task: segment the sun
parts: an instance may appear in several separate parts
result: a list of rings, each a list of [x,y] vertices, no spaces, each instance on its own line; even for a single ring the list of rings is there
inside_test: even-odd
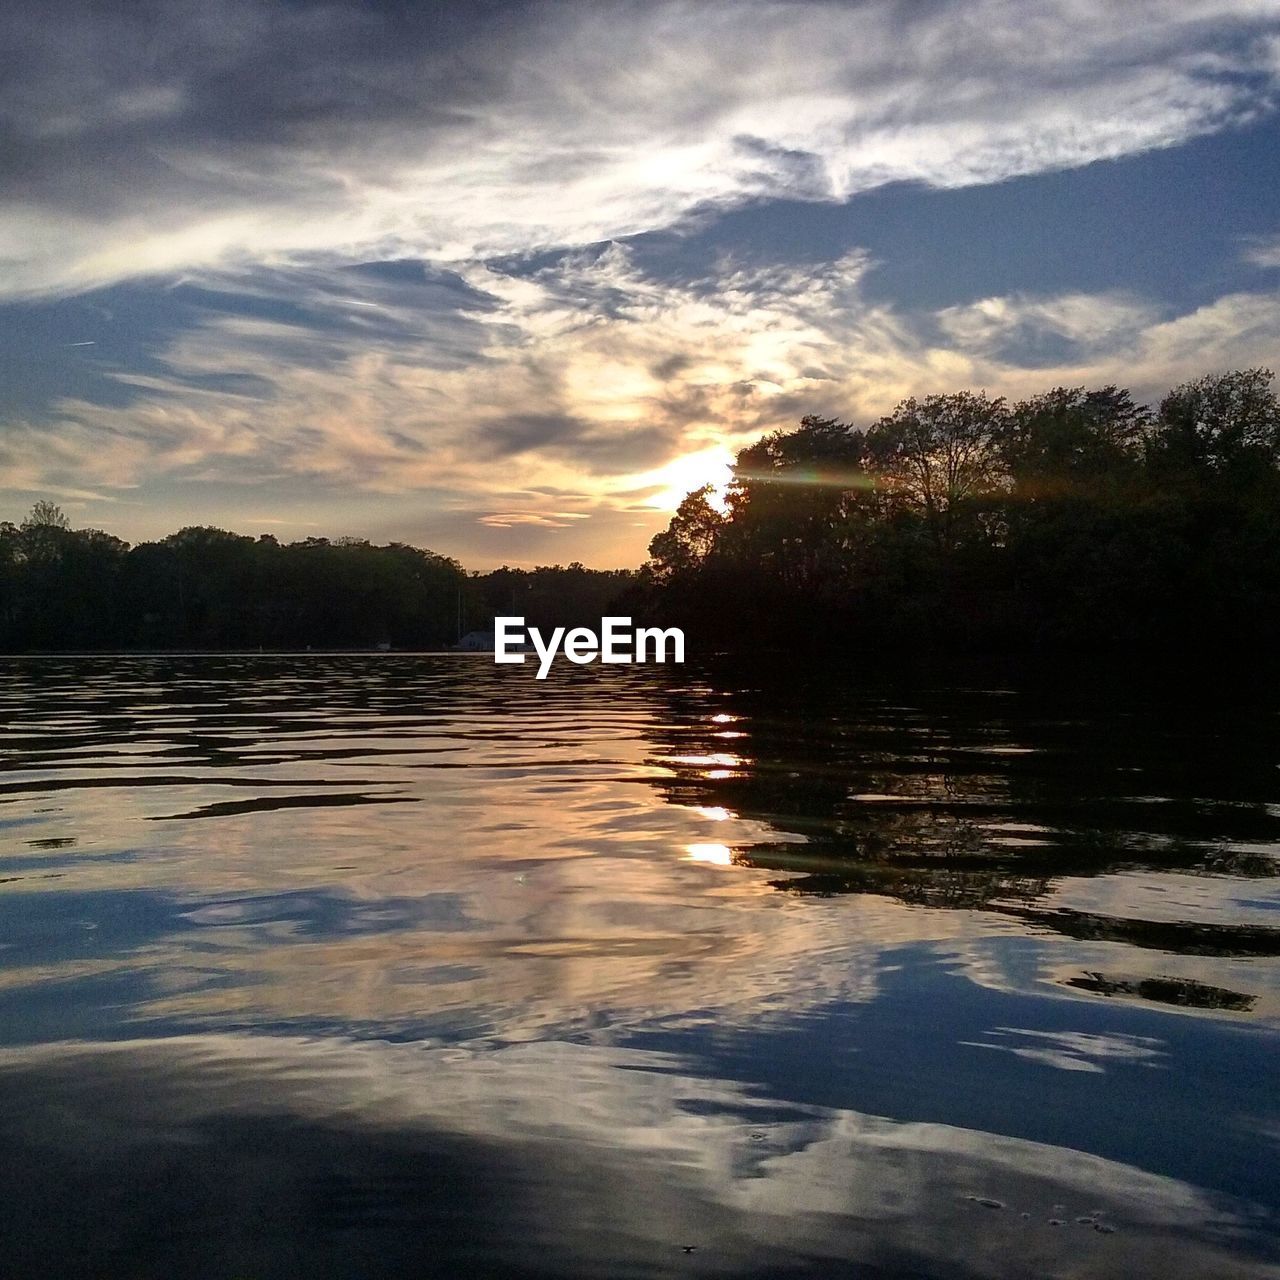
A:
[[[654,510],[673,511],[689,492],[710,485],[709,502],[720,512],[727,510],[726,495],[732,476],[733,454],[726,445],[719,444],[673,459],[662,467],[637,478],[637,487],[653,486],[656,490],[647,502]]]

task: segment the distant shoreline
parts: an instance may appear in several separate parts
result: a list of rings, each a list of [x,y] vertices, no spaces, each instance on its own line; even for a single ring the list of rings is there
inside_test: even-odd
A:
[[[173,648],[139,649],[130,648],[66,650],[47,649],[0,652],[0,660],[17,658],[126,657],[218,657],[233,656],[256,657],[288,656],[293,657],[356,656],[382,657],[427,656],[493,657],[490,652],[451,648],[424,648],[418,649],[334,648],[327,647],[308,649],[286,648],[276,649],[218,648],[184,649]]]

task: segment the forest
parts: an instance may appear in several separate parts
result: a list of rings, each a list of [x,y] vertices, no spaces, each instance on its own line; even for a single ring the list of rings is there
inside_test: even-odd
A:
[[[1153,662],[1186,656],[1268,661],[1280,636],[1280,410],[1269,370],[1259,368],[1208,375],[1174,388],[1151,410],[1118,387],[1058,388],[1011,404],[972,390],[908,400],[863,430],[832,418],[808,417],[795,430],[775,432],[740,452],[724,500],[705,489],[687,495],[665,532],[654,538],[639,587],[661,619],[685,625],[704,647],[814,648],[891,655],[910,653],[1071,656],[1078,663],[1119,657]]]
[[[11,651],[110,649],[448,647],[469,630],[489,630],[495,614],[520,614],[536,627],[594,625],[608,612],[686,628],[692,654],[729,650],[805,650],[885,656],[914,653],[1072,656],[1079,662],[1125,657],[1146,662],[1189,655],[1244,661],[1265,659],[1280,640],[1280,409],[1269,369],[1214,373],[1176,387],[1151,409],[1117,386],[1059,388],[1013,403],[974,390],[907,399],[880,420],[863,426],[815,415],[742,449],[724,495],[702,488],[686,496],[638,571],[562,566],[469,573],[454,559],[407,545],[313,537],[290,543],[199,526],[134,546],[98,529],[74,529],[59,507],[39,501],[21,523],[0,522],[0,649]]]
[[[445,648],[469,631],[490,629],[493,615],[515,611],[542,625],[595,623],[635,575],[620,571],[591,571],[578,564],[528,570],[505,568],[485,574],[468,574],[456,560],[404,544],[375,545],[361,539],[312,537],[286,545],[270,535],[246,536],[211,527],[187,527],[158,541],[134,545],[96,529],[72,529],[65,513],[49,502],[38,502],[21,524],[0,523],[0,651],[157,649]]]

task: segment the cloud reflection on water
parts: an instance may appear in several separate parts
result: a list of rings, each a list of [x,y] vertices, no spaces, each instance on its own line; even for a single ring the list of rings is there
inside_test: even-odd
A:
[[[814,693],[690,673],[575,669],[539,685],[448,657],[309,656],[9,661],[0,694],[0,836],[0,1003],[10,1171],[6,1185],[40,1247],[59,1204],[108,1246],[161,1271],[196,1238],[155,1225],[201,1214],[219,1226],[212,1270],[301,1255],[322,1275],[381,1249],[386,1266],[429,1238],[459,1274],[544,1275],[521,1249],[545,1241],[559,1274],[774,1273],[852,1258],[890,1275],[1267,1275],[1275,1260],[1273,1039],[1280,1020],[1280,967],[1269,924],[1280,836],[1267,716],[1235,718],[1232,731],[1100,707],[1068,724],[1033,696],[971,690],[902,695],[853,685]],[[1049,1226],[1059,1203],[1097,1221]]]
[[[388,1274],[431,1248],[429,1272],[516,1275],[827,1274],[836,1261],[866,1265],[871,1275],[1007,1275],[1012,1258],[1023,1275],[1098,1277],[1160,1273],[1172,1277],[1259,1277],[1278,1274],[1266,1261],[1268,1216],[1252,1205],[1209,1197],[1185,1184],[1086,1154],[939,1124],[899,1123],[851,1111],[781,1104],[694,1072],[676,1056],[561,1044],[482,1049],[227,1035],[101,1045],[65,1044],[0,1053],[0,1080],[21,1106],[6,1113],[0,1132],[31,1159],[20,1177],[10,1161],[2,1178],[8,1207],[56,1270],[83,1266],[85,1241],[47,1230],[67,1208],[69,1168],[93,1183],[101,1230],[93,1255],[103,1261],[146,1259],[148,1275],[177,1263],[211,1275],[253,1262],[255,1275],[341,1275],[375,1258]],[[124,1186],[145,1187],[152,1201],[142,1216]]]

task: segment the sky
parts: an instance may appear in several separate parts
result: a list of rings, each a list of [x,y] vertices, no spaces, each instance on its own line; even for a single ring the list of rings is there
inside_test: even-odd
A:
[[[73,522],[137,541],[197,523],[280,537],[355,536],[425,545],[474,567],[579,561],[602,568],[637,564],[687,489],[724,480],[736,449],[811,412],[866,425],[906,396],[970,388],[1016,397],[1059,385],[1122,384],[1144,401],[1199,373],[1280,361],[1280,0],[741,0],[430,4],[237,0],[47,1],[0,10],[0,519],[19,519],[37,498],[60,502]]]

